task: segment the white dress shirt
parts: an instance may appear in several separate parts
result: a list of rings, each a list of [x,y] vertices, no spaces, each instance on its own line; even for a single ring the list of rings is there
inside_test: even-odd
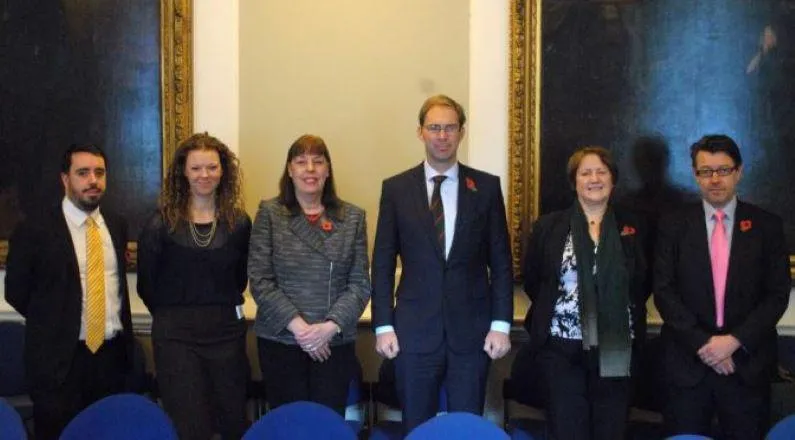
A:
[[[125,275],[119,273],[119,264],[116,258],[116,254],[109,231],[98,208],[89,214],[76,207],[72,201],[65,197],[62,202],[62,209],[71,235],[73,246],[78,263],[82,294],[81,326],[79,336],[79,340],[85,340],[86,316],[86,268],[87,264],[86,243],[87,218],[91,216],[99,227],[103,247],[105,295],[106,318],[105,327],[105,338],[109,339],[122,330],[122,325],[120,317],[120,311],[121,305],[119,287],[119,276]]]
[[[735,215],[737,204],[737,198],[735,195],[722,209],[725,215],[723,221],[726,233],[727,242],[729,253],[731,249],[733,231],[733,227],[735,220]],[[711,252],[712,235],[718,219],[715,216],[717,209],[702,199],[705,215],[705,222],[707,230],[708,248]]]

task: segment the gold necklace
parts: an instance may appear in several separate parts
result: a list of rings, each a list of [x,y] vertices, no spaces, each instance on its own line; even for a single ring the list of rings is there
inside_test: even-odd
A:
[[[213,240],[216,229],[217,223],[217,218],[214,218],[209,231],[206,233],[201,233],[196,227],[194,222],[192,221],[189,222],[189,227],[193,241],[199,247],[204,248],[209,246]]]

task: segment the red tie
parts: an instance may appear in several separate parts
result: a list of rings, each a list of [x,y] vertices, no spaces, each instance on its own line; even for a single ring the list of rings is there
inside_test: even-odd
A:
[[[715,223],[712,235],[710,248],[712,271],[715,299],[715,305],[716,323],[717,327],[723,327],[724,323],[724,310],[726,283],[729,259],[729,246],[724,221],[725,213],[719,209],[714,215]]]

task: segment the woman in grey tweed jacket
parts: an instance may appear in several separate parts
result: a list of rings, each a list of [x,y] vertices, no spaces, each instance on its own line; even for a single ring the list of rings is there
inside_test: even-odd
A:
[[[258,307],[254,329],[258,339],[259,358],[270,408],[298,400],[314,401],[329,406],[344,415],[348,386],[356,370],[355,340],[357,322],[369,299],[370,291],[365,214],[363,210],[338,198],[335,191],[330,155],[321,137],[305,135],[297,139],[289,149],[278,198],[261,202],[252,230],[248,266],[251,291]]]

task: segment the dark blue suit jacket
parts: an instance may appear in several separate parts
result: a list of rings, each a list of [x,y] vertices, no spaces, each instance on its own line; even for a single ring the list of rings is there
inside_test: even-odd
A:
[[[437,239],[429,206],[423,164],[385,180],[383,184],[374,250],[372,275],[373,283],[372,304],[373,326],[393,325],[402,351],[409,353],[427,353],[445,343],[456,352],[481,351],[492,320],[502,320],[511,323],[513,311],[512,268],[504,204],[498,177],[459,164],[458,206],[453,242],[447,261]],[[396,292],[394,288],[397,256],[403,265]]]
[[[766,384],[775,367],[776,357],[776,326],[788,305],[791,284],[787,249],[781,219],[755,206],[738,201],[733,228],[725,298],[724,328],[716,328],[714,293],[704,211],[702,202],[669,215],[661,220],[656,248],[654,286],[655,303],[664,321],[662,335],[665,346],[665,369],[669,379],[683,386],[692,386],[699,382],[711,369],[700,361],[697,352],[715,334],[733,334],[743,345],[733,356],[736,371],[748,384]]]

